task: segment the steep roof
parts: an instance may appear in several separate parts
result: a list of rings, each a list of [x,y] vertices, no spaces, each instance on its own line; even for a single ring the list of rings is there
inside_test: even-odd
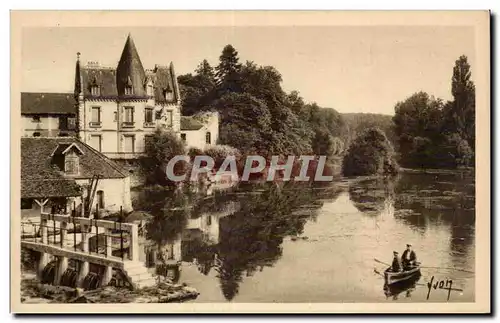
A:
[[[128,176],[125,170],[99,152],[75,138],[69,137],[26,137],[21,139],[21,196],[24,198],[66,196],[79,196],[79,188],[74,179],[84,179],[91,178],[95,174],[101,175],[104,178],[124,178]],[[79,159],[79,166],[80,174],[77,176],[65,177],[63,173],[54,162],[53,153],[61,152],[71,146],[73,143],[82,153]]]
[[[97,67],[81,67],[82,81],[82,92],[85,97],[92,97],[91,89],[94,84],[99,86],[100,92],[99,97],[104,98],[115,99],[118,94],[116,84],[116,72],[113,68]]]
[[[197,120],[192,116],[181,116],[180,129],[182,131],[190,131],[197,130],[201,129],[204,125],[204,124]]]
[[[154,90],[155,97],[155,101],[159,103],[169,103],[176,102],[180,99],[177,81],[175,75],[175,73],[172,62],[169,67],[157,65],[154,70],[154,82],[155,92]],[[165,94],[166,90],[173,94],[171,100],[167,100]]]
[[[145,72],[141,61],[133,40],[129,33],[117,67],[116,74],[116,82],[118,94],[120,96],[125,96],[125,90],[126,86],[130,86],[133,88],[133,92],[132,96],[137,97],[146,97],[146,93],[144,85],[146,78]]]
[[[76,110],[75,101],[72,93],[52,93],[30,92],[21,92],[21,114],[63,114],[76,115]]]

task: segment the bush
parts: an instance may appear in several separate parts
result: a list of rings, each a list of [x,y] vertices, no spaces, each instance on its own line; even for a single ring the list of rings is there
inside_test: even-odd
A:
[[[214,166],[216,169],[220,167],[225,159],[229,156],[234,156],[238,165],[241,158],[241,154],[238,149],[227,145],[214,145],[205,149],[204,155],[212,157],[214,160],[215,164]]]
[[[141,164],[143,170],[147,175],[146,184],[150,184],[171,185],[172,183],[167,179],[165,170],[169,160],[178,155],[185,155],[186,151],[185,143],[173,132],[160,129],[157,129],[151,138],[151,140],[146,141],[145,152],[146,157],[142,159]],[[180,175],[186,173],[186,169],[187,167],[185,162],[177,162],[174,169],[175,175]]]
[[[400,168],[395,160],[393,148],[383,132],[376,128],[369,128],[353,140],[343,160],[342,171],[344,176],[357,176],[380,175],[396,174]]]

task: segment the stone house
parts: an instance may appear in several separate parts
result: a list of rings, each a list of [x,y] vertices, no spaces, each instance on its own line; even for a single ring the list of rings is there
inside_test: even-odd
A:
[[[129,34],[117,67],[104,67],[95,62],[91,62],[81,67],[79,55],[76,64],[75,87],[75,98],[77,102],[78,134],[81,141],[88,144],[108,157],[115,159],[136,159],[144,153],[145,143],[158,127],[170,129],[179,134],[180,129],[180,119],[181,113],[179,88],[175,74],[173,63],[168,66],[157,65],[151,70],[144,69],[137,50],[133,40]]]
[[[22,136],[27,137],[37,137],[76,136],[76,114],[75,101],[72,93],[37,93],[23,92],[21,95],[21,126]]]
[[[130,192],[130,179],[127,172],[111,160],[88,145],[72,137],[26,137],[21,139],[21,216],[27,217],[40,215],[40,209],[47,211],[54,209],[59,212],[70,212],[75,207],[81,215],[82,203],[88,196],[89,185],[94,175],[100,175],[96,187],[96,192],[92,205],[92,209],[98,208],[111,212],[118,212],[121,206],[125,212],[132,210]]]
[[[216,112],[204,112],[193,116],[182,116],[180,125],[181,137],[186,143],[188,148],[197,148],[203,150],[208,146],[217,144],[219,133],[219,114]]]

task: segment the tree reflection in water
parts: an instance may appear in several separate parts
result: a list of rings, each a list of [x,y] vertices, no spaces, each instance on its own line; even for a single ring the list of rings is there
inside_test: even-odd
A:
[[[364,214],[372,216],[379,216],[383,210],[387,208],[387,205],[393,203],[395,195],[395,186],[399,179],[399,177],[378,177],[380,178],[366,179],[352,182],[349,186],[349,193],[350,199],[358,210]]]
[[[309,183],[295,183],[287,182],[278,184],[274,183],[265,183],[235,191],[215,191],[210,197],[195,193],[189,188],[182,190],[172,190],[156,187],[145,189],[139,197],[135,208],[151,213],[154,217],[146,226],[148,239],[154,240],[159,247],[172,242],[182,233],[182,261],[195,262],[201,274],[207,275],[213,268],[217,273],[223,295],[228,300],[232,300],[238,292],[239,286],[243,278],[274,264],[282,256],[282,244],[285,236],[302,234],[305,222],[316,216],[323,203],[319,200],[334,200],[340,193],[340,189],[331,189],[331,185],[319,189],[314,187]],[[188,219],[196,219],[203,214],[217,212],[228,208],[231,203],[236,203],[240,206],[231,214],[220,218],[218,243],[211,243],[200,230],[186,228]]]

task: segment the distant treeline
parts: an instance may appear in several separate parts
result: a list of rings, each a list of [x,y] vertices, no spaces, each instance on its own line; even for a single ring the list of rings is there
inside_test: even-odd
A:
[[[367,113],[338,113],[334,108],[324,108],[313,102],[306,103],[296,90],[288,93],[281,88],[282,76],[273,66],[261,66],[252,61],[241,63],[236,48],[227,44],[223,49],[217,66],[213,67],[204,59],[191,74],[180,75],[178,79],[181,90],[183,115],[192,115],[205,111],[218,111],[221,117],[219,143],[237,148],[242,155],[259,154],[264,156],[279,155],[285,156],[310,154],[332,156],[345,152],[349,146],[364,130],[376,128],[382,132],[394,148],[400,162],[404,167],[423,168],[455,168],[459,166],[471,166],[474,158],[474,138],[475,89],[470,77],[470,67],[465,56],[459,57],[453,70],[452,85],[453,100],[446,103],[420,91],[395,106],[395,116]]]
[[[201,62],[193,73],[178,76],[182,99],[182,114],[191,115],[204,111],[211,110],[219,111],[221,117],[219,143],[237,148],[242,155],[259,154],[263,156],[278,155],[303,155],[310,154],[331,156],[337,153],[342,143],[340,139],[344,126],[342,117],[336,110],[322,108],[315,103],[306,103],[296,90],[287,94],[281,87],[282,76],[273,66],[261,66],[251,61],[242,64],[234,47],[227,44],[221,53],[218,66],[212,67],[206,59]]]

